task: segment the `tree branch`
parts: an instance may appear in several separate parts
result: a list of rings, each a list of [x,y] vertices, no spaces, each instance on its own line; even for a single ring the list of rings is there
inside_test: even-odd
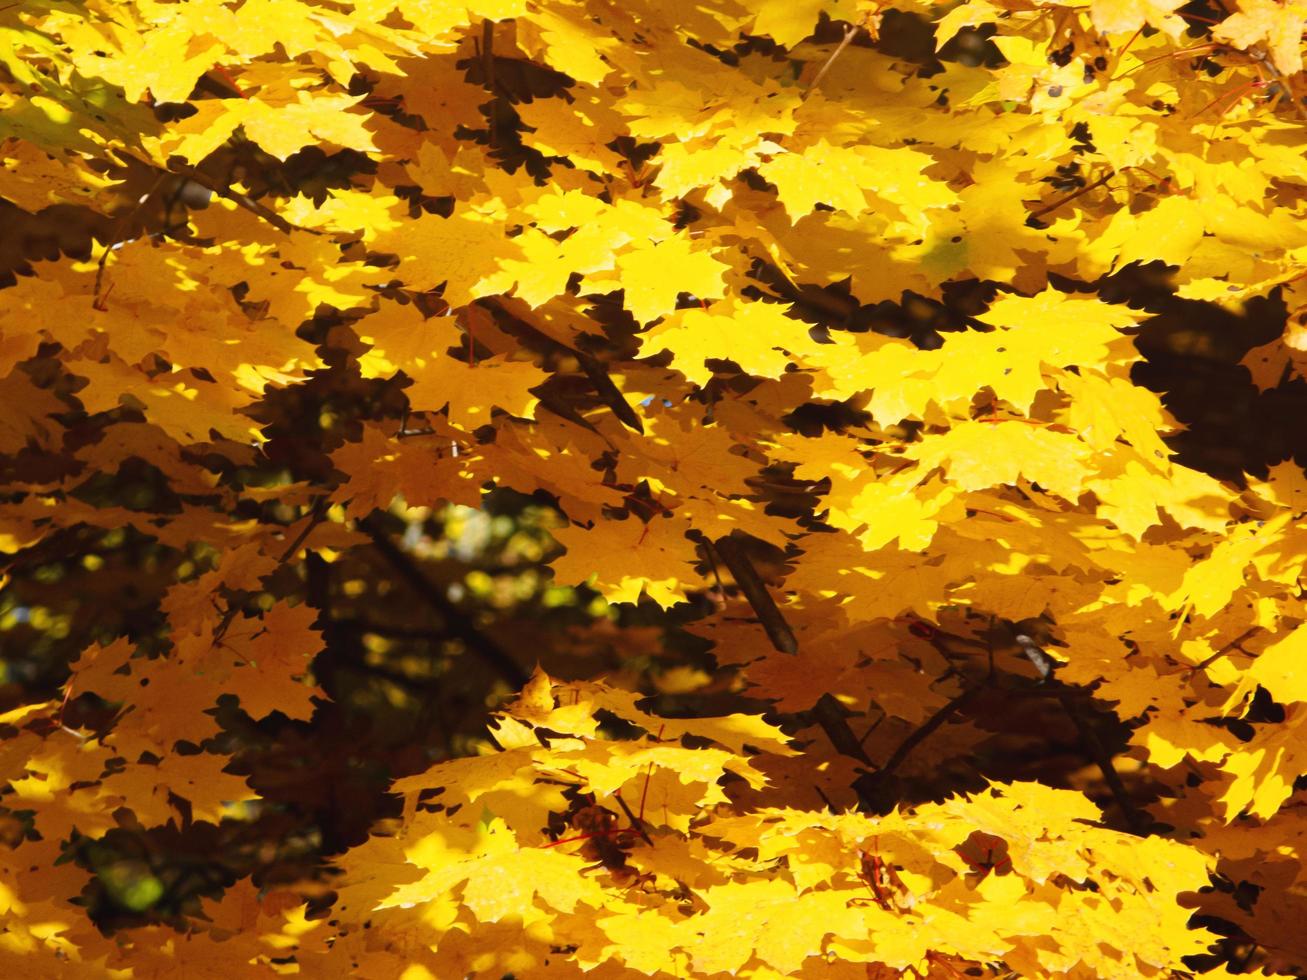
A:
[[[1109,788],[1131,831],[1141,836],[1146,834],[1151,823],[1147,816],[1134,804],[1113,764],[1111,755],[1093,727],[1084,707],[1059,692],[1058,699],[1075,726],[1088,753],[1098,766]]]
[[[821,726],[835,748],[842,754],[869,765],[874,764],[848,724],[846,710],[834,696],[827,691],[820,698],[808,714]]]
[[[964,691],[946,703],[921,725],[905,738],[884,765],[876,771],[864,773],[854,781],[853,788],[858,795],[861,809],[866,812],[881,813],[889,812],[898,801],[898,783],[896,772],[912,751],[960,710],[987,688],[981,684]]]
[[[728,568],[746,597],[775,648],[779,651],[793,655],[798,653],[797,640],[748,557],[733,536],[727,534],[711,544]]]
[[[1260,626],[1254,625],[1201,661],[1186,669],[1190,675],[1206,668],[1232,650],[1242,650],[1242,643],[1262,630]]]
[[[395,543],[381,525],[375,513],[357,523],[359,527],[369,537],[377,551],[412,590],[439,613],[451,636],[462,640],[469,652],[477,656],[516,690],[524,687],[529,678],[525,670],[500,646],[475,626],[472,617],[452,603],[426,576],[412,558]]]
[[[279,230],[288,235],[295,231],[316,235],[323,234],[319,230],[300,227],[291,223],[271,209],[242,193],[223,186],[195,168],[182,164],[175,163],[170,165],[169,171],[184,176],[257,216]]]
[[[583,351],[574,350],[578,363],[591,382],[601,400],[610,407],[620,421],[643,435],[644,428],[641,420],[622,395],[603,364],[591,355]]]

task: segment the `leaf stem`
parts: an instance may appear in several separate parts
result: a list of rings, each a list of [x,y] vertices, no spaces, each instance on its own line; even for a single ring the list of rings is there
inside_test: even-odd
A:
[[[1064,205],[1105,184],[1116,174],[1116,170],[1110,170],[1104,176],[1080,189],[1033,212],[1029,215],[1027,220],[1034,219],[1039,219]]]

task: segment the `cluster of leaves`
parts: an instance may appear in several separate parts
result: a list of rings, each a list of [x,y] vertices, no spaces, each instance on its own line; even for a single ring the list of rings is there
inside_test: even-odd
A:
[[[50,626],[39,650],[5,652],[32,692],[0,719],[7,847],[0,855],[0,964],[21,976],[719,976],[1220,976],[1253,962],[1292,976],[1307,960],[1292,912],[1303,891],[1296,781],[1307,772],[1303,607],[1307,481],[1291,461],[1233,485],[1178,463],[1164,440],[1178,428],[1156,394],[1132,382],[1143,310],[1112,299],[1103,283],[1132,266],[1163,265],[1176,296],[1233,309],[1272,295],[1289,309],[1288,329],[1244,361],[1261,388],[1306,375],[1307,176],[1301,6],[1244,0],[1234,9],[1173,1],[704,0],[692,4],[577,0],[27,0],[0,8],[0,186],[15,237],[32,228],[70,252],[21,263],[0,296],[0,549],[10,556],[5,615]],[[350,781],[306,738],[297,783],[281,786],[240,753],[241,733],[284,724],[350,741],[342,701],[348,633],[385,637],[387,623],[359,623],[415,599],[436,611],[453,660],[521,692],[478,741],[425,717],[371,774],[372,800],[318,846],[333,865],[240,882],[162,922],[102,933],[82,908],[100,887],[128,910],[148,910],[168,887],[111,844],[123,834],[227,832],[306,795],[339,812]],[[658,715],[622,687],[529,671],[546,644],[493,637],[433,572],[421,526],[443,507],[478,508],[489,491],[554,508],[553,545],[522,543],[528,560],[549,559],[555,587],[585,587],[645,625],[663,611],[709,649],[716,674],[687,661],[665,690],[703,689],[722,710]],[[650,644],[650,630],[616,633],[578,614],[563,624],[591,648]],[[447,691],[462,670],[384,667],[393,685]],[[1069,744],[1088,776],[1048,758]]]

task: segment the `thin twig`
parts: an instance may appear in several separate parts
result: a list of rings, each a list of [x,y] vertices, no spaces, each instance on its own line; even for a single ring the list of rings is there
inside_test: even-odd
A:
[[[622,395],[610,375],[607,365],[585,350],[561,342],[549,335],[508,308],[496,298],[488,297],[480,299],[477,304],[500,323],[507,319],[509,328],[528,334],[535,349],[550,353],[563,353],[576,358],[578,364],[591,382],[598,396],[625,425],[642,434],[644,429],[641,419]]]
[[[316,497],[312,505],[308,521],[306,525],[277,561],[278,566],[283,565],[293,557],[303,545],[312,531],[325,519],[327,512],[327,495],[321,495]]]
[[[859,25],[849,25],[841,42],[822,66],[809,84],[804,94],[805,96],[815,90],[834,62],[853,40],[860,29]]]
[[[138,201],[134,208],[116,221],[112,231],[112,241],[106,242],[104,251],[99,260],[94,285],[92,308],[101,311],[105,309],[104,301],[108,294],[102,290],[107,261],[111,252],[123,242],[123,237],[129,222],[142,212],[145,206],[154,196],[167,178],[168,174],[164,173],[159,175],[149,189]]]
[[[631,822],[632,827],[650,847],[654,847],[654,843],[650,836],[646,830],[641,819],[635,815],[619,792],[614,795],[625,814]]]
[[[325,517],[327,512],[327,495],[319,495],[313,502],[308,523],[292,543],[276,561],[276,567],[279,568],[291,559],[303,545],[311,533]],[[219,646],[235,618],[240,611],[239,605],[233,601],[227,607],[213,633],[212,646]]]
[[[1107,174],[1090,184],[1044,207],[1032,212],[1027,219],[1038,219],[1051,212],[1106,183],[1116,174],[1116,170],[1110,170]]]
[[[488,18],[483,20],[481,55],[485,89],[492,95],[488,116],[488,149],[495,150],[497,143],[498,96],[495,92],[495,78],[493,49],[494,31],[494,22]]]
[[[643,422],[624,398],[610,376],[606,367],[595,358],[583,351],[577,350],[575,354],[579,365],[587,376],[602,401],[607,404],[620,421],[639,433],[644,434]]]
[[[1241,957],[1233,972],[1238,973],[1246,972],[1249,965],[1260,947],[1257,941],[1251,942],[1245,955]]]
[[[877,771],[877,775],[894,773],[913,750],[979,694],[984,688],[983,684],[968,689],[953,698],[940,708],[901,743],[884,765]]]
[[[1227,643],[1210,655],[1187,670],[1191,674],[1204,669],[1226,654],[1233,650],[1242,650],[1242,643],[1260,631],[1261,627],[1256,625],[1247,629],[1234,639]]]
[[[487,91],[493,92],[495,83],[493,47],[494,31],[494,21],[487,18],[483,20],[481,54],[483,73],[483,84]]]
[[[1263,50],[1257,47],[1252,47],[1246,52],[1250,57],[1268,71],[1281,87],[1289,93],[1290,99],[1296,113],[1300,119],[1307,121],[1307,109],[1303,105],[1299,96],[1293,89],[1289,80],[1278,69]]]
[[[719,611],[725,607],[725,589],[721,580],[719,568],[717,563],[715,551],[705,537],[705,553],[708,558],[715,584],[717,599],[714,604]]]
[[[882,713],[880,718],[871,724],[863,735],[858,740],[858,746],[864,747],[867,740],[889,716],[887,713]]]
[[[287,235],[297,231],[320,236],[322,231],[295,225],[267,207],[244,194],[222,185],[195,168],[182,164],[171,164],[170,172],[182,175],[243,208],[270,224]]]
[[[914,749],[986,688],[987,684],[979,684],[966,690],[946,703],[902,742],[883,766],[877,770],[865,772],[856,779],[852,786],[859,799],[859,808],[864,812],[889,813],[897,803],[901,795],[901,785],[896,775],[896,771]]]
[[[476,627],[473,618],[453,603],[426,576],[410,556],[395,544],[374,514],[358,522],[358,526],[369,537],[377,551],[414,592],[439,612],[451,635],[463,641],[468,651],[479,657],[515,689],[524,687],[529,678],[525,670],[501,647]]]
[[[1145,835],[1151,822],[1133,802],[1112,762],[1112,758],[1086,715],[1084,706],[1060,694],[1058,699],[1075,726],[1090,756],[1098,766],[1118,806],[1122,812],[1131,831],[1141,836]]]

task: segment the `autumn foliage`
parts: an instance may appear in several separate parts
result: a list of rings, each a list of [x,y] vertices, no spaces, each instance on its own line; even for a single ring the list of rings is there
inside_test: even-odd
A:
[[[695,0],[19,0],[0,8],[0,551],[5,555],[0,776],[0,976],[70,978],[826,977],[830,978],[1304,976],[1307,701],[1307,480],[1290,455],[1206,466],[1148,376],[1141,336],[1161,308],[1226,322],[1241,384],[1283,393],[1307,373],[1307,99],[1299,2],[1144,0]]]

